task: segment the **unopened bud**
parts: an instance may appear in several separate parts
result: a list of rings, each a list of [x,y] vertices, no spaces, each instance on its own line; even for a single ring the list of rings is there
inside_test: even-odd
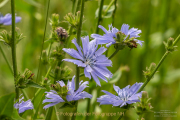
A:
[[[155,63],[151,63],[150,68],[149,66],[149,71],[152,72],[155,70],[156,66],[156,64]]]
[[[171,47],[173,46],[174,38],[172,38],[170,37],[167,42],[168,46]]]
[[[148,93],[145,91],[143,91],[142,94],[142,99],[144,99],[148,98]]]

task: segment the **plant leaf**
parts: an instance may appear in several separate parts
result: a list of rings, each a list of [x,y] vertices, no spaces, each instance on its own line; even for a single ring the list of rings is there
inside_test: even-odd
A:
[[[113,4],[106,13],[104,13],[108,6],[109,5],[104,5],[103,7],[102,14],[102,18],[110,18],[112,15],[115,8],[115,6]],[[98,8],[95,13],[95,17],[97,18],[99,13],[99,8]]]
[[[4,115],[10,117],[11,117],[13,111],[13,107],[14,101],[15,93],[10,93],[12,94],[5,95],[1,97],[0,98],[0,116]]]
[[[0,8],[4,6],[9,0],[3,0],[0,4]]]
[[[23,118],[19,116],[17,109],[13,109],[13,111],[11,119],[14,120],[26,120],[24,119]]]
[[[46,88],[30,80],[26,85],[27,87],[31,87],[44,89]]]
[[[113,84],[117,82],[120,78],[122,74],[122,70],[119,68],[113,75],[113,76],[109,81],[109,83]]]

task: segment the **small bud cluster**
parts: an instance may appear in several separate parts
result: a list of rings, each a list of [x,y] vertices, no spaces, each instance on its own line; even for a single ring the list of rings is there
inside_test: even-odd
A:
[[[31,73],[33,72],[28,69],[25,69],[25,70],[23,74],[18,76],[17,80],[16,87],[21,88],[26,88],[28,83],[31,81],[32,81],[32,80],[34,77],[34,73]]]
[[[7,31],[5,30],[1,32],[0,33],[0,42],[2,42],[6,45],[10,46],[11,48],[12,44],[12,34],[11,33],[7,33]],[[15,34],[16,40],[16,44],[20,43],[18,42],[20,41],[24,38],[22,33],[20,33],[20,29],[16,27]]]
[[[174,44],[174,38],[171,38],[171,37],[166,41],[168,42],[164,42],[165,47],[168,52],[172,52],[175,51],[177,46],[174,46],[173,42]]]
[[[144,114],[144,113],[151,112],[153,112],[150,110],[154,107],[152,107],[150,102],[151,98],[148,97],[148,93],[145,91],[142,92],[142,97],[140,99],[140,103],[139,101],[135,107],[136,111],[136,113],[141,117],[137,120],[144,120],[144,118],[142,118]]]
[[[65,17],[64,16],[65,22],[69,23],[72,27],[77,28],[80,22],[80,11],[79,11],[75,14],[77,15],[73,15],[72,13],[68,13]]]
[[[156,64],[155,63],[151,63],[150,67],[148,67],[150,68],[146,67],[146,71],[143,71],[144,76],[147,78],[149,78],[155,69],[156,68]]]
[[[65,100],[68,92],[67,86],[65,86],[61,87],[59,83],[55,83],[57,84],[53,84],[51,85],[52,89],[53,89],[57,92],[59,96]]]

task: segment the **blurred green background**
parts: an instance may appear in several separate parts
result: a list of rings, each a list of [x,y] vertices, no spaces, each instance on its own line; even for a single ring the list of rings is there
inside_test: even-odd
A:
[[[113,74],[118,70],[120,66],[126,66],[126,71],[123,71],[120,79],[115,84],[122,88],[128,85],[132,85],[136,82],[144,82],[145,78],[143,75],[143,71],[153,62],[157,64],[165,51],[163,41],[166,41],[170,37],[176,38],[180,33],[180,0],[117,0],[117,8],[114,21],[114,27],[120,29],[123,23],[129,24],[130,28],[134,27],[142,30],[140,40],[144,41],[143,46],[131,50],[127,48],[121,51],[112,59],[113,67],[109,67]],[[39,56],[41,52],[41,48],[44,32],[47,0],[38,0],[34,1],[30,0],[15,0],[17,16],[22,16],[22,21],[15,25],[21,29],[21,31],[25,37],[17,46],[17,61],[18,71],[22,73],[26,67],[35,73],[36,78],[39,61]],[[154,77],[145,88],[152,100],[151,101],[153,107],[153,111],[157,112],[164,110],[168,110],[173,112],[177,112],[177,117],[154,117],[154,112],[145,114],[145,120],[179,120],[180,118],[180,70],[180,47],[178,47],[177,50],[168,56]],[[14,87],[13,76],[0,52],[0,96],[13,92],[14,92]],[[93,0],[85,2],[84,19],[82,30],[86,31],[90,34],[94,33],[96,27],[97,19],[95,16],[95,12],[98,7],[98,0]],[[51,0],[48,20],[54,12],[60,15],[60,20],[63,21],[64,16],[72,11],[72,4],[71,0]],[[118,108],[114,108],[110,105],[103,105],[101,106],[97,105],[94,112],[109,113],[115,113],[120,112]],[[109,83],[100,88],[99,86],[92,92],[96,96],[99,90],[106,90],[115,93],[113,89],[113,84]],[[124,120],[134,120],[138,117],[133,109],[130,109],[125,115]],[[0,8],[0,11],[3,15],[11,12],[10,0],[6,5]],[[11,64],[11,49],[5,45],[0,43]],[[117,116],[108,116],[94,115],[93,118],[108,120],[117,119]],[[87,109],[85,107],[87,100],[81,101],[78,107],[78,112],[83,112]],[[112,22],[112,17],[103,19],[102,24],[106,29]],[[46,41],[50,35],[51,29],[48,21],[46,36]],[[34,93],[31,87],[25,90],[28,92],[29,98],[32,98]],[[113,46],[111,46],[108,54],[110,57],[114,50]],[[61,26],[68,30],[68,24],[63,22]],[[44,70],[41,72],[43,76],[49,66],[43,66]],[[65,63],[72,68],[76,68],[74,64]],[[104,4],[106,5],[110,4],[110,0],[105,0]],[[48,49],[48,43],[44,43],[44,49]],[[6,26],[5,29],[9,31],[11,30],[11,26]],[[45,109],[40,111],[45,115]],[[82,77],[84,81],[89,79]],[[99,34],[103,34],[102,29]],[[80,119],[86,117],[77,117]],[[72,40],[75,36],[71,36]],[[176,45],[180,46],[180,42]],[[70,47],[74,47],[71,43]],[[104,94],[100,92],[100,96]],[[27,113],[22,117],[26,117]],[[66,119],[70,119],[67,116]]]

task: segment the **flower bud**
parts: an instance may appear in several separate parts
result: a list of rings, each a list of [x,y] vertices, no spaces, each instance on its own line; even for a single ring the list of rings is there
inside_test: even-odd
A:
[[[55,29],[59,24],[59,15],[57,14],[52,14],[52,17],[50,21],[50,25],[51,25],[53,30],[55,30]]]
[[[163,42],[167,51],[171,52],[175,51],[176,46],[173,45],[174,40],[175,39],[170,37],[167,41],[168,42]]]
[[[148,98],[148,95],[146,91],[143,91],[142,94],[142,99],[144,99]]]
[[[126,35],[120,31],[116,33],[117,38],[116,39],[117,42],[122,42],[126,37]]]
[[[146,78],[150,77],[154,70],[155,70],[156,66],[156,64],[155,63],[151,63],[150,67],[148,68],[147,66],[146,71],[143,71],[143,73]]]

